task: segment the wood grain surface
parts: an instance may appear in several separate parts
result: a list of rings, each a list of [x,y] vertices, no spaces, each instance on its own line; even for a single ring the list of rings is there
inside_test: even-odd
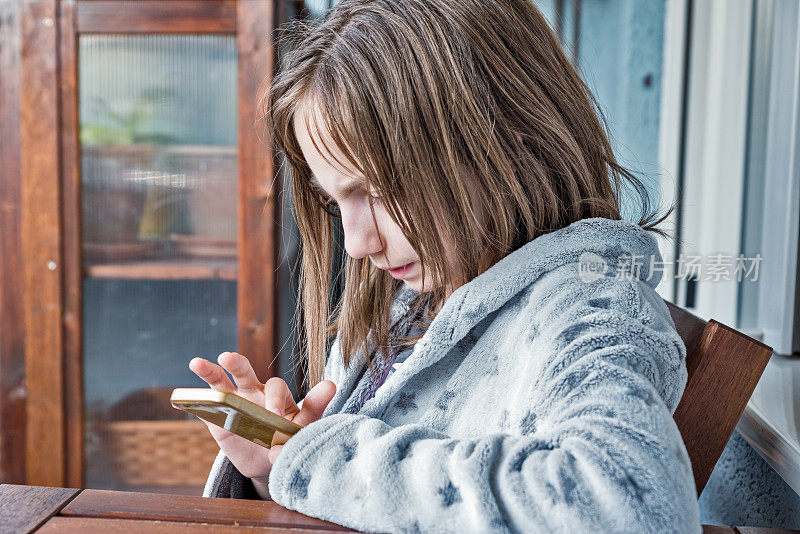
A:
[[[183,0],[179,1],[145,0],[128,1],[114,0],[80,0],[78,4],[77,31],[81,33],[108,33],[112,30],[117,33],[226,33],[231,34],[236,31],[236,0]]]
[[[86,489],[61,511],[61,515],[71,517],[121,518],[128,519],[152,519],[156,520],[263,526],[291,526],[291,528],[309,528],[337,530],[350,530],[336,524],[308,517],[283,507],[272,501],[206,498],[202,497],[170,495]]]
[[[32,486],[0,484],[0,533],[27,533],[35,530],[55,514],[81,490],[71,488],[56,488],[40,486]]]
[[[300,529],[281,527],[224,525],[207,523],[167,521],[159,520],[145,520],[90,518],[78,518],[59,516],[53,518],[35,532],[43,534],[82,534],[95,532],[106,534],[127,534],[137,532],[146,532],[152,534],[212,534],[274,534],[291,532],[291,534],[340,534],[342,530],[312,529]]]
[[[88,532],[99,532],[111,534],[132,532],[175,533],[264,533],[291,532],[295,534],[328,534],[357,531],[328,522],[305,516],[295,511],[284,508],[272,501],[240,500],[101,490],[8,485],[3,483],[0,487],[0,534],[14,534],[30,532],[84,534]],[[746,526],[703,525],[703,534],[792,534],[800,531]]]

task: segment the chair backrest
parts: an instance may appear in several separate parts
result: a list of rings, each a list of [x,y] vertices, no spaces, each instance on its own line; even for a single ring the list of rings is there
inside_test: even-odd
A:
[[[699,498],[714,468],[734,430],[773,352],[772,348],[738,331],[712,319],[706,322],[673,303],[666,301],[677,330],[683,340],[687,350],[688,381],[683,395],[673,416],[684,440],[692,465]]]

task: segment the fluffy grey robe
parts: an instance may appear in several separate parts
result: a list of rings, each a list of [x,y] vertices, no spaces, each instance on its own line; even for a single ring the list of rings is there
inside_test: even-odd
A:
[[[356,413],[342,413],[350,398],[368,385],[370,372],[360,378],[366,355],[359,353],[350,367],[345,367],[337,339],[333,344],[323,375],[338,387],[322,418],[306,426],[285,444],[268,478],[271,497],[282,506],[355,529],[374,532],[702,532],[695,484],[688,453],[672,416],[687,383],[686,350],[662,298],[654,290],[661,277],[661,258],[654,236],[633,223],[592,217],[539,237],[510,254],[452,294],[406,360]],[[209,476],[203,496],[255,498],[251,486],[220,451]],[[392,325],[403,317],[415,292],[403,284],[392,303]]]

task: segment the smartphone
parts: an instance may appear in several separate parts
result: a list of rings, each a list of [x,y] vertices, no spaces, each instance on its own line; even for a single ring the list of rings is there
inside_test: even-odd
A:
[[[303,427],[260,406],[238,395],[209,388],[174,388],[170,401],[172,406],[187,412],[269,449],[276,431],[292,436]]]

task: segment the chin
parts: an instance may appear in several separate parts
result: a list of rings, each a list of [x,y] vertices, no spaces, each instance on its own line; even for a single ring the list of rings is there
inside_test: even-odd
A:
[[[404,283],[409,287],[414,290],[418,292],[421,292],[422,287],[421,289],[419,282],[415,281],[404,280]]]

